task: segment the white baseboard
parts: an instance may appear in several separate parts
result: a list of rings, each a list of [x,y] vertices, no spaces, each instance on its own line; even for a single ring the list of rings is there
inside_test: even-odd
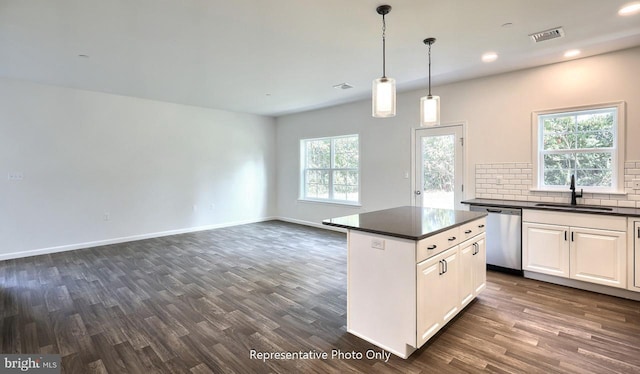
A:
[[[308,226],[324,229],[341,232],[346,233],[347,231],[346,229],[338,227],[325,225],[321,223],[310,221],[296,219],[284,217],[278,217],[274,219],[286,222],[298,224]]]
[[[277,217],[264,217],[259,219],[243,221],[237,221],[218,224],[194,227],[143,234],[95,241],[43,248],[17,252],[0,254],[0,261],[5,260],[27,257],[61,252],[80,249],[128,242],[174,235],[195,232],[240,225],[267,221],[280,219]]]

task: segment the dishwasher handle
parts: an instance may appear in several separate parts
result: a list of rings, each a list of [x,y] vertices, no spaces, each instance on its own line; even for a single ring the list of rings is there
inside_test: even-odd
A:
[[[494,209],[486,208],[486,211],[490,213],[502,213],[502,210],[498,209]]]

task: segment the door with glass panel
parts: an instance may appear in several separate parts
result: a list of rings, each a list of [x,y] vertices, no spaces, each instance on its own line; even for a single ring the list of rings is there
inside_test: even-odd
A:
[[[462,209],[461,202],[463,194],[463,154],[464,148],[463,129],[462,125],[416,129],[415,142],[415,157],[414,182],[415,206],[450,209]]]

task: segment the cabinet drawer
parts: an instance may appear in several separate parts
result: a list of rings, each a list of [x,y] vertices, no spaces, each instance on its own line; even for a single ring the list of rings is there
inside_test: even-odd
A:
[[[486,231],[486,218],[482,218],[465,224],[460,226],[459,230],[460,242],[466,240],[482,233]]]
[[[420,262],[443,251],[456,245],[460,242],[459,227],[456,227],[421,240],[417,244],[417,251],[416,258],[417,262]]]
[[[626,217],[604,215],[581,213],[534,210],[523,209],[523,213],[522,222],[529,222],[577,227],[591,228],[618,231],[627,231]]]

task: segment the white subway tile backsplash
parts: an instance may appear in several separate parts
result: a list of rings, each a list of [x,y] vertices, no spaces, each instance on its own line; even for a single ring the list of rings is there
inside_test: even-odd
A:
[[[570,192],[558,192],[532,191],[532,179],[533,168],[531,163],[513,162],[509,163],[475,164],[476,192],[476,197],[480,198],[563,203],[570,203]],[[609,194],[585,193],[583,198],[578,201],[582,204],[627,207],[640,207],[640,190],[634,190],[632,180],[640,178],[640,161],[625,161],[624,194]]]
[[[636,203],[637,202],[628,200],[622,201],[622,200],[617,202],[619,207],[625,207],[634,208],[636,207]]]
[[[618,206],[618,201],[616,200],[610,200],[601,199],[600,201],[600,205],[607,206]]]

